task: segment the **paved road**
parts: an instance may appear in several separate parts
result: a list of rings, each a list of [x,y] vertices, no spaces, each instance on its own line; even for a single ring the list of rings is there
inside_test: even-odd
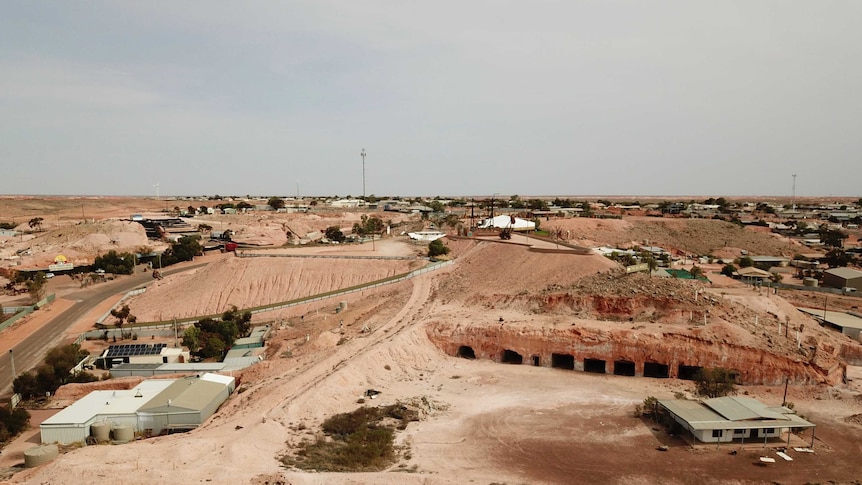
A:
[[[129,291],[152,281],[151,273],[147,272],[120,278],[114,281],[104,284],[95,285],[87,289],[67,294],[62,298],[76,302],[72,307],[49,321],[38,330],[13,347],[16,372],[20,374],[37,366],[42,360],[47,350],[58,344],[63,333],[79,319],[109,297]],[[0,393],[10,392],[13,379],[10,356],[7,351],[4,355],[0,355]],[[163,271],[164,276],[204,266],[207,264],[204,263]]]

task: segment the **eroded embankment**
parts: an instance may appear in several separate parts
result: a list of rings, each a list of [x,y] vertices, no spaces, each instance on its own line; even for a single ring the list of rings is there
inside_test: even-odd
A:
[[[691,379],[698,368],[725,367],[739,372],[739,383],[749,385],[781,385],[787,380],[793,384],[838,384],[844,379],[846,364],[837,356],[835,348],[824,348],[809,354],[778,355],[761,349],[735,344],[728,340],[710,340],[680,332],[668,332],[640,330],[604,330],[573,326],[569,328],[525,328],[512,325],[470,326],[441,322],[430,322],[426,328],[429,339],[448,355],[491,360],[499,362],[563,368],[621,375]]]

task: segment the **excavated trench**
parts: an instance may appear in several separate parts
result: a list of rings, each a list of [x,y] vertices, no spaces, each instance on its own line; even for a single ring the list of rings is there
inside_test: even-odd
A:
[[[654,332],[631,330],[602,330],[577,327],[565,328],[526,328],[487,326],[469,326],[440,322],[432,322],[425,328],[429,339],[446,354],[473,359],[487,359],[502,363],[539,366],[570,370],[638,377],[692,379],[700,368],[723,367],[737,371],[740,385],[783,385],[787,379],[791,384],[839,384],[845,376],[846,363],[835,355],[822,353],[815,359],[807,359],[799,354],[783,355],[726,341],[713,341],[680,332]]]

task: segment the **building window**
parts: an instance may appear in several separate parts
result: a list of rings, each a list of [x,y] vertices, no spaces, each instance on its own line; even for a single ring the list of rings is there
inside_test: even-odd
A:
[[[723,435],[723,430],[713,430],[712,433],[712,437],[715,438],[721,438]]]
[[[765,431],[766,434],[774,434],[775,430],[775,428],[766,428]]]
[[[735,431],[734,429],[734,434],[737,435],[743,435],[745,431],[746,430],[740,429],[736,429]]]

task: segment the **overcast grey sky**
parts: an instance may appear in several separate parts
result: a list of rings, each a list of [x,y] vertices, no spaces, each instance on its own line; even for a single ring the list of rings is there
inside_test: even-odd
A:
[[[797,195],[862,196],[862,27],[862,1],[609,1],[282,1],[78,1],[0,0],[0,194],[150,195],[159,180],[162,195],[229,194],[294,194],[311,195],[362,195],[362,147],[366,148],[366,194],[387,195],[559,194],[568,195],[791,195],[792,173],[797,173]]]

